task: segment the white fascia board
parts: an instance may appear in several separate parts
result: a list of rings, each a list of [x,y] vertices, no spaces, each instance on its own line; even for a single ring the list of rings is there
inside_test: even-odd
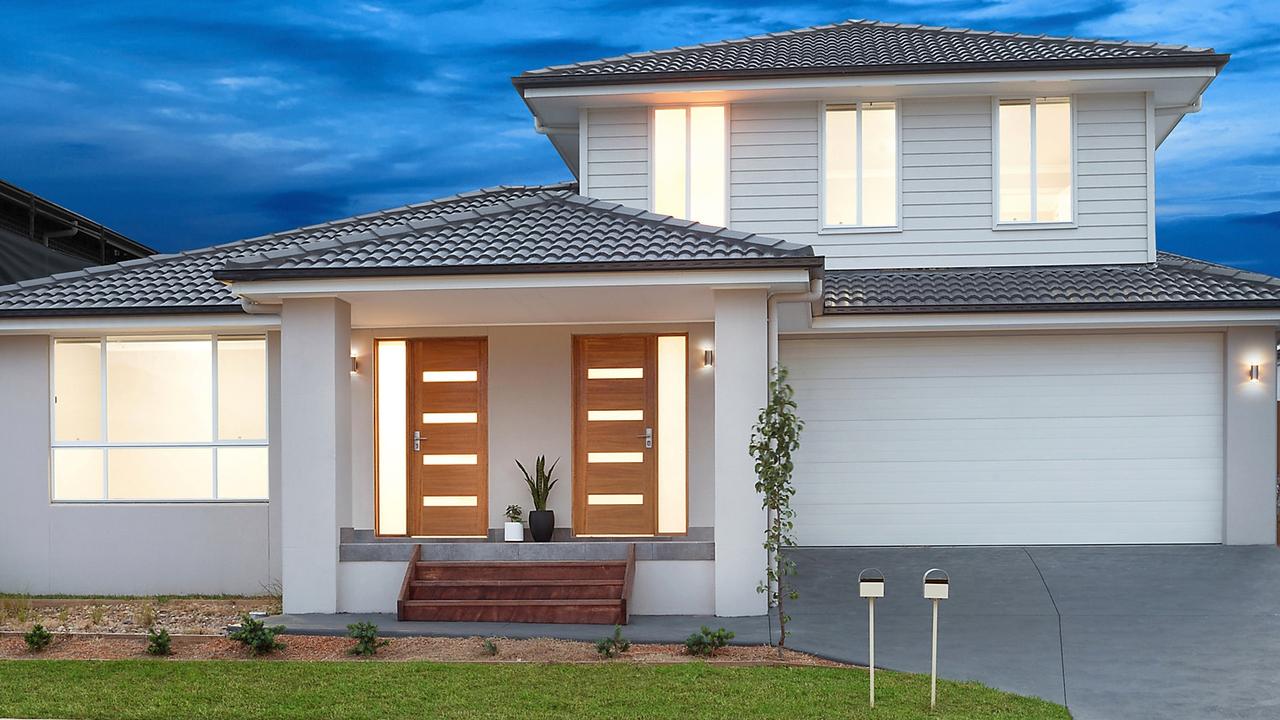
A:
[[[549,273],[509,273],[486,275],[462,274],[458,275],[276,279],[235,281],[228,284],[235,295],[258,302],[273,302],[285,298],[332,296],[340,294],[440,290],[539,289],[597,287],[701,286],[719,289],[768,288],[780,291],[808,288],[809,270],[805,268],[741,268],[717,270],[630,271]]]
[[[532,87],[524,89],[525,99],[582,97],[663,93],[743,92],[845,88],[935,86],[977,84],[996,85],[1014,83],[1076,82],[1130,80],[1155,80],[1181,78],[1214,78],[1217,71],[1211,66],[1191,67],[1124,69],[1036,70],[984,72],[917,73],[850,75],[827,75],[786,78],[757,78],[737,80],[683,81],[586,86]]]
[[[274,315],[260,315],[217,313],[218,314],[155,315],[58,316],[15,318],[0,318],[0,335],[18,335],[47,334],[51,335],[119,333],[144,334],[191,331],[208,332],[216,331],[249,332],[262,332],[279,327],[279,317]]]
[[[1280,309],[1228,309],[1224,310],[1165,310],[959,313],[894,313],[843,315],[829,314],[813,318],[809,328],[784,331],[783,335],[854,334],[989,331],[1023,331],[1069,329],[1125,329],[1239,326],[1243,325],[1280,326]]]

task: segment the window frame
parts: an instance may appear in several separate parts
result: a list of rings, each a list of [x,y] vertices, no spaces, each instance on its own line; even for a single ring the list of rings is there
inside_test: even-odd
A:
[[[693,144],[690,140],[692,132],[692,114],[690,110],[695,107],[722,107],[724,111],[723,144],[724,168],[723,201],[724,227],[730,227],[732,223],[730,214],[732,205],[730,194],[732,184],[731,175],[731,122],[732,104],[727,102],[707,102],[687,103],[650,104],[647,111],[648,126],[647,141],[648,208],[651,213],[664,214],[655,209],[657,192],[656,171],[657,140],[656,133],[656,111],[668,109],[685,109],[685,214],[688,215],[692,204],[692,186],[691,177]],[[706,224],[705,221],[675,216],[678,219]]]
[[[868,100],[823,100],[818,105],[818,235],[839,235],[902,232],[903,166],[902,103],[900,98],[887,98]],[[859,166],[859,182],[862,177],[861,169],[862,153],[862,107],[867,104],[892,103],[894,108],[895,142],[894,146],[895,162],[894,205],[896,222],[892,225],[830,225],[826,222],[827,214],[827,188],[826,159],[827,137],[827,111],[832,106],[857,106],[858,130],[857,147]],[[858,214],[861,218],[862,190],[860,181],[856,202],[859,206]]]
[[[1000,95],[992,97],[992,134],[991,138],[992,172],[992,230],[999,231],[1027,229],[1078,229],[1079,213],[1078,206],[1079,198],[1078,177],[1079,179],[1077,95],[1069,94]],[[1037,143],[1036,116],[1035,106],[1041,99],[1066,97],[1069,103],[1071,196],[1071,219],[1067,221],[1036,221],[1038,175],[1035,167]],[[1030,122],[1031,132],[1031,142],[1030,151],[1032,163],[1030,194],[1032,219],[1025,221],[1002,221],[1000,203],[1000,103],[1007,100],[1025,100],[1031,103],[1032,109]]]
[[[268,496],[263,498],[218,498],[218,448],[252,447],[271,448],[270,399],[270,343],[268,335],[240,332],[188,334],[83,335],[50,336],[48,357],[49,403],[48,499],[51,504],[66,505],[123,505],[264,504],[270,502],[270,467],[268,463]],[[145,340],[150,338],[209,339],[211,355],[211,439],[207,441],[123,441],[113,442],[108,439],[107,370],[107,343],[113,340]],[[149,448],[211,449],[211,496],[206,498],[110,498],[109,449],[145,449]],[[249,440],[218,440],[219,387],[218,346],[219,339],[261,339],[264,345],[264,438]],[[56,345],[60,342],[96,342],[99,347],[100,422],[101,440],[85,441],[57,440],[55,368]],[[102,497],[93,499],[59,499],[55,497],[55,450],[65,448],[97,449],[102,451]]]

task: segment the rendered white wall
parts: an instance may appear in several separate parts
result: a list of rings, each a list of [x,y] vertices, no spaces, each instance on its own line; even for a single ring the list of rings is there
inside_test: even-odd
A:
[[[702,349],[713,347],[711,324],[692,324],[474,327],[470,328],[397,328],[354,331],[350,341],[361,362],[361,372],[352,379],[352,469],[351,498],[354,528],[373,529],[373,375],[372,346],[377,337],[486,336],[489,341],[489,403],[490,467],[489,527],[501,529],[507,504],[519,504],[527,511],[532,508],[528,490],[513,460],[519,459],[528,467],[538,454],[545,454],[549,462],[561,457],[556,473],[560,480],[552,492],[548,508],[555,512],[557,527],[572,526],[572,338],[574,334],[642,333],[653,332],[689,332],[689,526],[704,527],[713,525],[713,472],[714,372],[701,366]]]
[[[1224,541],[1228,544],[1274,544],[1276,540],[1276,377],[1275,372],[1276,330],[1272,327],[1238,327],[1227,330],[1224,359],[1225,409],[1225,474],[1226,478],[1223,519]],[[1249,366],[1259,365],[1260,378],[1256,383],[1248,380]]]
[[[269,511],[267,503],[113,504],[51,504],[49,497],[49,336],[5,336],[0,338],[0,393],[5,411],[0,415],[0,583],[0,592],[109,594],[259,594],[274,578],[268,561]]]
[[[351,418],[350,363],[350,306],[339,300],[321,298],[284,301],[281,324],[282,524],[282,546],[284,610],[291,613],[336,611],[338,599],[338,528],[350,521]]]
[[[760,497],[754,490],[754,464],[748,450],[753,423],[767,396],[767,350],[766,293],[758,290],[724,290],[715,293],[715,559],[715,614],[719,616],[743,616],[764,614],[767,610],[766,598],[755,589],[765,574],[766,555],[761,545],[766,521]]]

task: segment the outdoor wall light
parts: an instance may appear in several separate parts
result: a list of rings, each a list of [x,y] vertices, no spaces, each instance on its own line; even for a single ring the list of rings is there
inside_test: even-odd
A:
[[[1260,379],[1260,367],[1257,363],[1250,366],[1248,377],[1251,382],[1258,382]]]
[[[357,374],[359,370],[359,365],[357,356],[353,354],[350,359],[351,362],[350,369],[351,374]]]
[[[704,349],[703,354],[703,368],[711,368],[714,364],[714,350],[710,349]]]

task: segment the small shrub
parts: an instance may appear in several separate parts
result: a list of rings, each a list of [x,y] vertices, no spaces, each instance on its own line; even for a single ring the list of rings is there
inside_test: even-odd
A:
[[[615,625],[613,636],[603,638],[596,643],[596,649],[600,656],[607,659],[616,657],[620,654],[628,651],[631,645],[630,641],[623,637],[620,625]]]
[[[147,632],[147,643],[146,652],[151,655],[156,656],[166,656],[171,654],[171,638],[166,629],[150,627]]]
[[[52,639],[53,635],[40,624],[36,624],[29,631],[25,633],[23,637],[30,652],[37,652],[47,647]]]
[[[228,636],[232,639],[238,641],[247,647],[257,656],[285,648],[284,644],[275,639],[277,635],[284,632],[286,628],[282,626],[267,627],[263,621],[246,613],[241,616],[240,628]]]
[[[378,628],[376,624],[365,622],[361,622],[347,625],[348,636],[356,640],[355,644],[349,651],[352,655],[373,656],[378,649],[389,644],[389,640],[378,639]]]
[[[91,607],[90,616],[90,622],[91,626],[97,626],[102,624],[105,614],[105,608],[100,605],[96,604]]]
[[[141,627],[148,629],[152,628],[155,624],[156,620],[156,609],[149,603],[144,603],[136,610],[134,618],[136,624]]]
[[[712,631],[706,626],[702,626],[701,630],[690,635],[685,641],[686,652],[692,655],[700,657],[710,657],[719,649],[728,645],[729,640],[733,639],[735,634],[722,628]]]
[[[64,627],[68,625],[69,619],[69,609],[64,606],[59,611],[57,616],[60,626]]]
[[[11,618],[21,625],[25,623],[32,617],[30,599],[27,595],[20,595],[15,597],[0,599],[0,623],[6,622]]]
[[[482,645],[482,650],[485,655],[490,656],[497,656],[499,649],[495,641],[490,638],[484,638]]]

